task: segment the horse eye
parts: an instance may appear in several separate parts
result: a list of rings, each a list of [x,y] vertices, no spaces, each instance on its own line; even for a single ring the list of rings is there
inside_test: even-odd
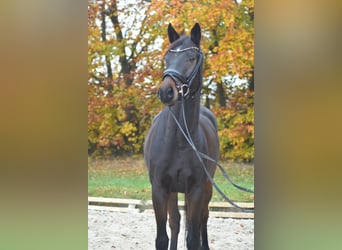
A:
[[[195,59],[195,57],[191,57],[190,56],[189,61],[194,61]]]

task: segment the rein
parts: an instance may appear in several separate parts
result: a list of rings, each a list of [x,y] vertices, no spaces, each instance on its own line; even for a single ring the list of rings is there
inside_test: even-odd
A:
[[[193,95],[199,90],[202,84],[202,71],[200,70],[203,62],[203,53],[199,48],[195,47],[184,48],[186,49],[176,50],[170,50],[167,52],[176,53],[181,53],[185,51],[192,50],[197,50],[199,58],[194,68],[189,76],[185,77],[176,70],[172,69],[167,69],[164,71],[162,79],[168,76],[176,83],[176,86],[180,95],[181,101],[183,120],[184,118],[185,132],[170,107],[169,108],[171,115],[184,137],[191,147],[195,153],[200,162],[203,169],[212,185],[213,185],[219,194],[229,203],[233,206],[243,211],[250,211],[255,209],[253,208],[243,208],[239,206],[229,199],[218,186],[214,180],[210,175],[203,161],[203,159],[213,162],[217,165],[223,174],[227,181],[240,190],[251,193],[255,193],[252,190],[238,185],[234,183],[226,172],[223,168],[218,162],[207,155],[203,153],[198,151],[190,135],[185,117],[184,104],[185,99],[188,97],[192,83],[196,76],[199,70],[200,72],[200,82],[198,88]],[[177,84],[180,80],[181,85]]]
[[[237,208],[244,211],[250,211],[255,209],[253,208],[243,208],[239,206],[226,196],[223,192],[218,186],[214,180],[210,175],[204,164],[203,159],[205,159],[214,162],[220,169],[226,179],[235,187],[243,191],[247,192],[254,193],[253,191],[247,188],[242,187],[236,184],[231,180],[229,176],[220,164],[216,161],[207,155],[197,150],[197,149],[193,142],[188,129],[185,117],[184,104],[184,98],[182,98],[182,104],[181,102],[182,108],[183,116],[186,132],[183,129],[170,107],[169,108],[172,118],[173,118],[184,137],[191,147],[195,153],[197,157],[201,163],[201,165],[209,180],[219,194],[229,203],[236,208]]]

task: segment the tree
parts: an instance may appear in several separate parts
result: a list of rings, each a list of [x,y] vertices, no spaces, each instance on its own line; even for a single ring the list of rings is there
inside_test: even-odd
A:
[[[90,1],[88,8],[88,67],[89,71],[88,84],[89,93],[88,112],[88,129],[89,153],[102,154],[132,152],[136,153],[141,152],[144,137],[153,118],[161,107],[160,103],[156,98],[156,88],[160,83],[163,70],[163,55],[168,45],[166,30],[167,25],[171,22],[178,31],[188,32],[195,22],[199,22],[203,33],[202,48],[205,55],[203,97],[203,101],[208,106],[212,107],[218,116],[234,112],[240,115],[224,116],[228,119],[219,119],[222,131],[234,131],[238,127],[242,131],[254,129],[254,123],[249,119],[237,119],[237,117],[250,116],[253,107],[254,71],[254,3],[250,0],[244,0],[239,3],[232,1],[217,0],[199,1],[138,1],[134,3],[114,0],[108,1]],[[233,143],[235,139],[236,133],[223,133],[224,139],[221,147],[222,155],[228,155],[222,151],[228,149],[234,151]],[[233,76],[237,76],[248,83],[244,88],[234,88]],[[241,157],[232,157],[236,159],[251,159],[254,155],[240,153]],[[249,112],[243,112],[238,111],[237,107],[248,107]],[[254,133],[245,133],[247,140],[254,138]],[[248,143],[248,150],[253,149],[253,144]],[[247,126],[238,126],[238,120],[243,123]],[[235,98],[237,94],[247,98]]]
[[[158,73],[154,68],[160,69],[160,62],[142,63],[142,61],[151,62],[155,56],[156,51],[148,49],[156,40],[157,33],[150,31],[154,29],[146,24],[147,17],[140,10],[148,11],[151,6],[145,3],[138,5],[129,4],[125,6],[118,4],[116,0],[110,1],[94,1],[88,7],[88,68],[89,72],[88,79],[88,135],[89,153],[105,154],[125,152],[141,152],[143,138],[152,117],[156,100],[152,94],[154,90],[153,82]],[[140,27],[135,26],[135,29],[128,29],[129,25],[136,22],[140,23]],[[146,83],[141,84],[145,77],[149,79],[150,84]],[[130,17],[129,21],[121,17]]]

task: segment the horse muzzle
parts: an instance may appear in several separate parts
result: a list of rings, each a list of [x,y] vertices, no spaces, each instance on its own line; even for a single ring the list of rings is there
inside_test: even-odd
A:
[[[163,104],[171,106],[172,105],[178,100],[178,92],[175,84],[173,80],[169,77],[165,77],[160,88],[158,90],[158,96],[160,100],[161,100]]]

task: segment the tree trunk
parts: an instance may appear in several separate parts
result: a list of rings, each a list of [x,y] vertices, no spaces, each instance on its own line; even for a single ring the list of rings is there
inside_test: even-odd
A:
[[[250,73],[253,75],[248,79],[248,86],[249,90],[254,91],[254,67]]]
[[[116,0],[112,0],[111,2],[110,9],[109,13],[108,13],[113,25],[117,41],[121,44],[121,50],[119,58],[119,60],[121,68],[120,72],[123,76],[125,82],[127,86],[131,85],[133,81],[133,76],[132,78],[131,72],[134,70],[131,63],[129,62],[128,57],[126,54],[124,41],[123,40],[123,36],[120,23],[119,24],[118,13],[117,4]]]
[[[105,18],[106,16],[103,10],[101,13],[102,22],[101,23],[101,34],[102,40],[104,43],[107,39],[106,38],[106,23]],[[110,59],[111,58],[107,55],[105,55],[106,64],[107,70],[107,77],[109,81],[111,81],[113,77],[112,69]],[[104,8],[103,9],[104,11]]]
[[[224,91],[223,83],[221,82],[219,83],[217,83],[217,91],[216,89],[217,93],[218,103],[220,107],[222,107],[226,106],[225,89]]]

